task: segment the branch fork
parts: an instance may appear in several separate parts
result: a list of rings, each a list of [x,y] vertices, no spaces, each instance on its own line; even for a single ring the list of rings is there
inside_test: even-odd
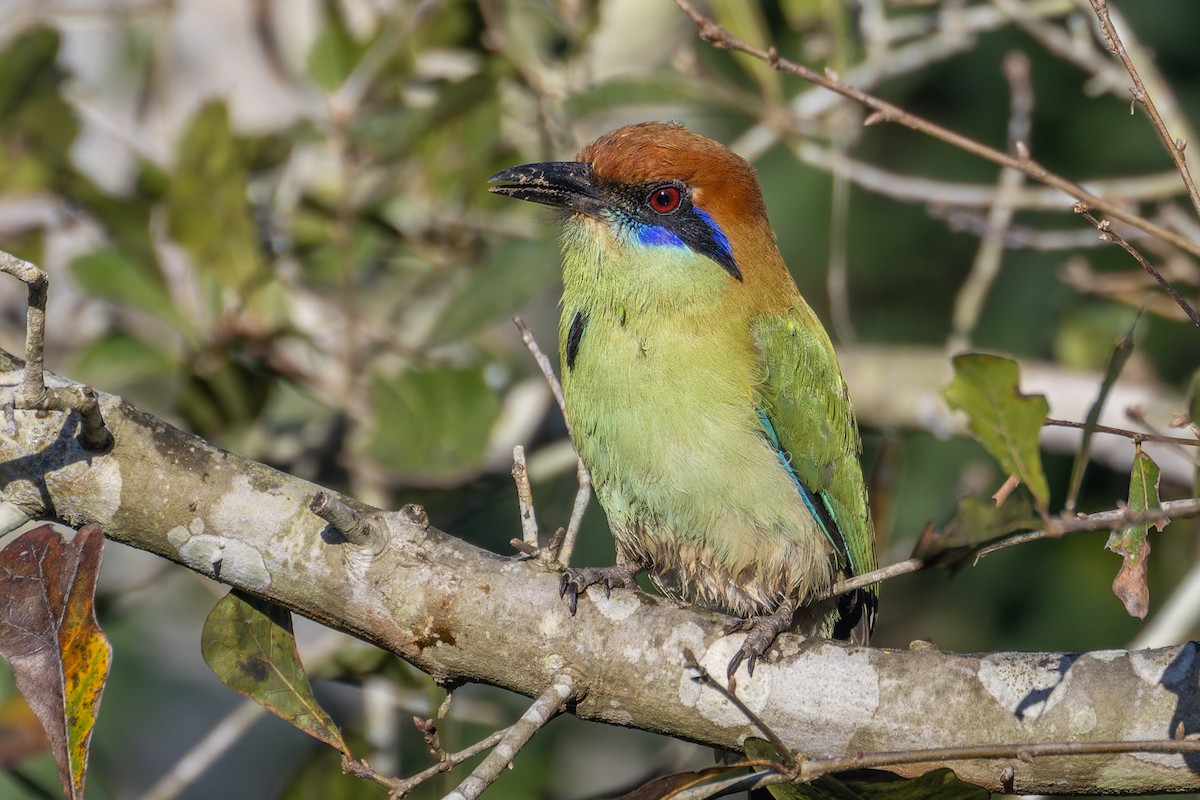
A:
[[[22,381],[16,389],[1,400],[9,433],[15,432],[15,410],[78,412],[81,420],[80,445],[89,452],[98,453],[106,452],[112,445],[112,437],[104,422],[95,391],[89,386],[75,384],[63,387],[47,387],[45,383],[44,364],[45,320],[49,280],[47,274],[33,265],[6,252],[0,251],[0,272],[11,275],[28,286],[25,363]]]

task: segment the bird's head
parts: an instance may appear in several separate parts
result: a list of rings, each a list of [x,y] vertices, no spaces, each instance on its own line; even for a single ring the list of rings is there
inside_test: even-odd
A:
[[[644,123],[616,129],[583,147],[575,161],[535,163],[509,168],[490,178],[492,192],[564,209],[567,213],[568,230],[617,264],[670,263],[692,273],[692,279],[737,284],[777,281],[786,274],[765,211],[761,192],[751,165],[719,143],[672,123]],[[644,274],[644,280],[660,279]]]

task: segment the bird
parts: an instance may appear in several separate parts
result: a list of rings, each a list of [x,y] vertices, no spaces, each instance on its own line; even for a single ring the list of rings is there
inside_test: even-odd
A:
[[[615,129],[583,147],[574,161],[532,163],[507,168],[490,178],[490,192],[553,207],[561,212],[562,288],[559,339],[561,383],[571,436],[613,533],[617,555],[615,566],[566,569],[560,586],[574,615],[579,596],[591,588],[633,587],[643,571],[666,596],[739,618],[727,631],[747,633],[727,668],[730,681],[744,661],[749,675],[784,630],[868,645],[879,603],[876,583],[833,598],[824,597],[835,581],[876,569],[876,545],[860,458],[861,442],[847,386],[828,333],[799,291],[779,251],[754,168],[725,146],[673,122],[646,122]]]

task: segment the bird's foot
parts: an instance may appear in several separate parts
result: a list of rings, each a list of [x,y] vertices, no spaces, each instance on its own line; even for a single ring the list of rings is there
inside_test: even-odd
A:
[[[737,670],[744,660],[746,662],[748,675],[752,676],[757,662],[766,652],[779,634],[791,627],[797,607],[795,600],[786,600],[771,614],[752,617],[738,621],[727,629],[726,635],[745,630],[748,634],[739,650],[730,661],[726,675],[732,684]]]
[[[612,588],[637,588],[635,576],[646,569],[645,565],[636,561],[627,561],[610,567],[569,568],[563,573],[560,583],[560,597],[566,596],[570,613],[573,617],[576,613],[578,597],[586,591],[589,586],[600,584],[607,598]]]

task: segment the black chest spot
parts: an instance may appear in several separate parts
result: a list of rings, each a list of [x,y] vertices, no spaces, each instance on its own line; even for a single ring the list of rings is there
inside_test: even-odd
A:
[[[566,364],[568,369],[573,369],[586,325],[586,318],[583,312],[576,312],[572,320],[568,333],[566,347]]]

